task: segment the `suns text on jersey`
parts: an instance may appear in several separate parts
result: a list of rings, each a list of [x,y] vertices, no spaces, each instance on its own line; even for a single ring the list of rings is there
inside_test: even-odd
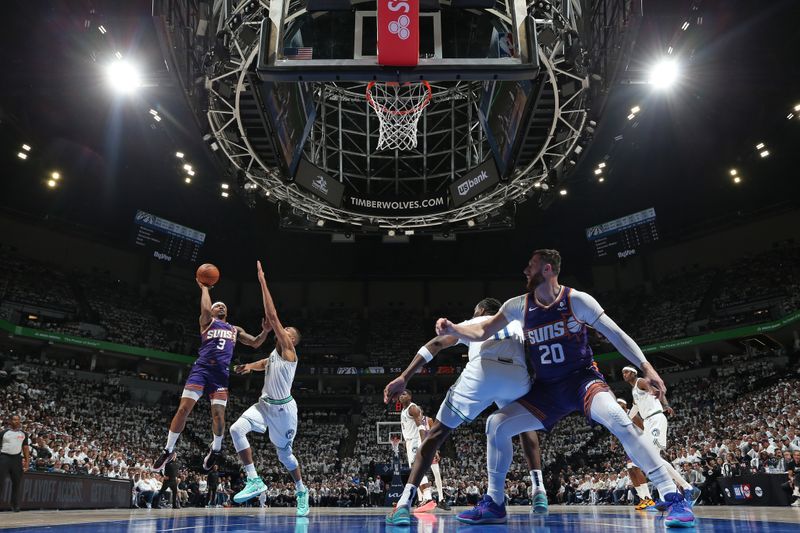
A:
[[[527,341],[531,344],[537,344],[546,342],[564,336],[567,328],[566,324],[566,320],[561,320],[556,322],[548,324],[531,329],[527,329],[525,333]]]

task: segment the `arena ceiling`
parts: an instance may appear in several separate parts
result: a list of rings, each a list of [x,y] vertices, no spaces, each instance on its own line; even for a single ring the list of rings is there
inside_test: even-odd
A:
[[[187,103],[180,84],[164,64],[150,11],[152,2],[67,2],[35,3],[20,1],[8,3],[17,23],[0,37],[6,75],[0,90],[0,134],[3,140],[4,192],[0,204],[5,209],[82,225],[88,231],[126,242],[135,209],[147,209],[209,233],[208,252],[244,257],[251,242],[263,249],[301,242],[312,244],[293,250],[299,255],[328,254],[343,259],[326,236],[279,233],[281,217],[274,203],[258,201],[253,208],[251,195],[235,187],[229,199],[220,198],[220,181],[235,179],[211,157],[200,123]],[[593,138],[575,169],[561,182],[568,194],[555,197],[546,212],[533,200],[516,205],[515,228],[498,237],[514,245],[512,267],[532,245],[556,245],[578,258],[589,256],[582,228],[654,205],[665,236],[674,238],[711,220],[729,218],[797,196],[796,173],[799,123],[785,119],[793,104],[800,102],[800,75],[794,53],[800,43],[790,21],[797,19],[797,2],[703,2],[704,25],[689,50],[692,65],[680,91],[658,97],[643,93],[639,85],[614,85]],[[691,2],[644,1],[645,15],[628,68],[641,70],[678,32]],[[108,27],[112,45],[139,60],[147,76],[142,92],[123,99],[110,93],[103,82],[98,52],[103,52],[93,35],[100,23]],[[463,247],[480,248],[496,244],[497,235],[458,236],[457,246],[415,235],[406,249],[392,248],[393,257],[413,256],[421,251],[449,249],[459,261],[470,257]],[[341,252],[370,264],[386,254],[379,238],[355,239],[359,252]],[[185,151],[198,173],[189,187],[173,154],[176,146]],[[44,178],[55,167],[64,173],[63,185],[56,190],[47,189]],[[22,142],[31,142],[35,156],[23,163],[14,156]],[[772,154],[767,159],[754,158],[755,145],[768,137]],[[610,166],[601,185],[592,173],[598,162],[608,159]],[[745,181],[735,188],[726,172],[734,166],[741,168]],[[626,118],[633,104],[642,106],[642,114],[631,122]],[[155,124],[148,109],[158,109],[164,120]]]

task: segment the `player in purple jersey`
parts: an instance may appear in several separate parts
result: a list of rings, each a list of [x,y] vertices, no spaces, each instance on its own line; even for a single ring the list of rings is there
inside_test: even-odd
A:
[[[582,411],[590,421],[602,424],[620,440],[627,453],[655,484],[669,511],[665,524],[669,527],[693,527],[695,517],[672,479],[666,464],[655,447],[633,423],[619,405],[596,366],[588,340],[588,327],[593,327],[607,338],[621,354],[637,367],[657,398],[665,396],[665,384],[638,346],[603,310],[594,298],[587,294],[558,284],[561,258],[557,250],[535,250],[525,270],[528,293],[508,300],[490,320],[472,324],[455,324],[442,317],[436,323],[437,335],[451,335],[469,342],[484,341],[515,320],[522,321],[528,361],[535,373],[533,385],[526,395],[492,414],[486,422],[487,446],[488,492],[474,509],[461,513],[457,519],[468,524],[503,523],[507,520],[504,503],[505,478],[513,457],[512,438],[522,432],[552,429],[558,421],[575,411]]]
[[[202,465],[209,471],[221,453],[225,425],[224,412],[228,397],[229,368],[236,341],[255,348],[261,347],[271,329],[265,319],[262,323],[262,332],[257,336],[248,335],[241,327],[232,325],[227,322],[227,306],[222,302],[216,302],[212,305],[208,287],[197,281],[201,291],[200,309],[201,313],[199,320],[201,340],[198,356],[188,376],[178,408],[170,424],[167,443],[163,452],[153,464],[153,470],[159,471],[168,463],[175,459],[174,447],[196,402],[204,395],[208,395],[211,405],[213,441]]]

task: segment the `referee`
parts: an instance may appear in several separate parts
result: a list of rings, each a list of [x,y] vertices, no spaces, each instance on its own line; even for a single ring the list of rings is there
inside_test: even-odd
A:
[[[12,484],[11,504],[14,512],[20,512],[20,486],[23,470],[27,470],[29,464],[30,454],[27,435],[21,429],[21,421],[19,415],[12,415],[10,419],[10,428],[0,431],[0,494],[4,488],[6,477],[10,476]]]

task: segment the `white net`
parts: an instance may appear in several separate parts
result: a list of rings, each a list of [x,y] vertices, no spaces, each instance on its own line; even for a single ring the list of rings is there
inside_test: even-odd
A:
[[[367,86],[366,97],[369,104],[376,113],[379,119],[379,138],[377,150],[390,149],[395,149],[403,151],[417,148],[417,129],[418,121],[423,111],[430,101],[432,92],[428,81],[400,83],[392,82],[370,82]]]

